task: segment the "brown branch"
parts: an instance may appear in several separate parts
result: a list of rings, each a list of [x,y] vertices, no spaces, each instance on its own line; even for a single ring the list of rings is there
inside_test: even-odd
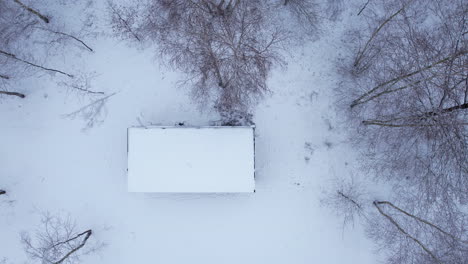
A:
[[[468,96],[468,77],[466,78],[465,79],[465,92],[464,99],[464,103],[467,103],[468,101],[467,102]]]
[[[74,76],[65,72],[58,70],[50,68],[45,67],[31,62],[25,60],[17,57],[14,54],[10,53],[0,50],[0,54],[4,55],[5,56],[21,62],[28,65],[41,69],[47,71],[58,73],[62,74],[71,78],[75,77]]]
[[[76,85],[72,85],[68,86],[72,88],[73,89],[74,89],[90,94],[100,94],[104,95],[105,93],[101,91],[94,91],[82,88]]]
[[[412,240],[417,244],[428,254],[433,258],[436,262],[441,263],[441,262],[425,245],[420,241],[416,238],[412,236],[407,232],[390,216],[384,212],[383,211],[379,206],[379,202],[374,200],[373,204],[381,215],[382,215],[390,221],[403,235]]]
[[[2,190],[0,190],[0,195],[2,195],[6,194],[6,191]]]
[[[389,84],[393,85],[398,82],[402,80],[410,77],[427,70],[433,68],[433,67],[443,63],[450,60],[450,59],[454,59],[462,55],[464,55],[468,53],[468,51],[462,51],[452,56],[446,57],[436,62],[422,68],[418,70],[399,76],[388,81],[382,83],[376,86],[353,101],[350,106],[352,108],[362,103],[362,99],[368,96],[377,90]]]
[[[447,126],[451,125],[447,123],[437,124],[426,124],[408,123],[398,124],[392,123],[388,123],[388,121],[382,120],[365,120],[361,122],[364,125],[373,125],[389,127],[422,127],[441,126]],[[457,123],[460,125],[467,126],[468,124],[467,122],[463,122],[461,123]]]
[[[59,260],[55,262],[52,263],[54,264],[58,264],[62,263],[71,255],[83,247],[86,243],[89,238],[92,234],[92,229],[85,231],[72,238],[65,241],[59,243],[53,246],[53,247],[57,246],[61,244],[64,244],[79,238],[80,237],[84,235],[85,235],[84,239],[82,241],[78,246],[74,248]]]
[[[376,94],[364,100],[362,100],[355,104],[354,106],[361,104],[367,103],[368,102],[383,95],[384,95],[399,91],[409,88],[413,87],[418,84],[424,81],[429,81],[438,76],[436,75],[435,75],[423,80],[419,80],[409,84],[393,89],[389,90],[386,90]]]
[[[394,118],[389,120],[381,120],[371,119],[362,121],[362,124],[367,125],[375,125],[393,127],[406,127],[427,126],[448,125],[450,124],[437,124],[417,123],[432,117],[438,116],[442,114],[449,113],[459,110],[463,110],[468,109],[468,102],[463,104],[454,106],[448,108],[442,109],[435,111],[431,111],[418,115],[413,116],[405,117]],[[403,120],[403,123],[395,123],[396,121],[400,121]],[[468,123],[459,123],[462,125],[467,125]],[[404,121],[409,121],[409,123],[405,123]]]
[[[468,109],[468,103],[463,103],[465,104],[458,105],[448,108],[442,110],[442,113],[451,112],[455,110],[466,109]],[[432,111],[431,113],[433,113]],[[435,112],[434,114],[436,114]]]
[[[368,0],[363,6],[360,10],[357,15],[359,16],[364,10],[367,6],[369,4],[370,0]]]
[[[364,55],[373,39],[374,39],[382,28],[390,21],[402,11],[403,11],[406,6],[405,4],[403,7],[389,17],[375,30],[374,31],[371,36],[366,43],[362,51],[358,52],[358,56],[355,60],[354,65],[354,67],[357,67]]]
[[[454,240],[457,240],[464,243],[468,243],[468,241],[461,240],[455,237],[449,233],[445,231],[441,228],[435,225],[430,222],[412,214],[411,214],[404,210],[396,206],[392,203],[388,201],[374,201],[378,204],[383,204],[388,205],[398,211],[412,218],[417,220],[436,229],[442,233],[448,236]]]
[[[355,205],[360,209],[362,210],[362,206],[354,200],[352,199],[348,196],[344,194],[340,191],[337,191],[338,194],[344,198],[348,200]]]
[[[25,98],[26,96],[24,94],[16,92],[0,91],[0,94],[3,94],[12,96],[16,96],[21,98]]]
[[[18,4],[24,9],[33,14],[37,16],[46,23],[49,23],[49,18],[44,15],[43,15],[36,10],[31,8],[20,1],[18,0],[13,0]]]
[[[91,52],[93,52],[93,49],[85,43],[85,42],[78,38],[74,36],[73,35],[58,31],[54,31],[46,28],[38,27],[38,29],[39,29],[50,32],[56,34],[65,36],[70,38],[80,43],[87,49]]]

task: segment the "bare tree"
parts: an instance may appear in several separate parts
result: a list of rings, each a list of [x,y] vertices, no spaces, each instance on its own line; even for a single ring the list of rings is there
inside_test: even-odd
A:
[[[409,263],[464,263],[468,256],[468,233],[466,228],[468,223],[467,215],[460,211],[454,211],[445,207],[443,203],[435,204],[429,208],[421,207],[418,203],[414,203],[414,199],[418,199],[417,195],[413,195],[406,193],[400,193],[394,199],[405,206],[400,206],[388,200],[373,199],[359,186],[351,183],[328,194],[322,202],[327,206],[331,206],[332,210],[343,216],[345,222],[351,220],[356,221],[364,226],[367,236],[376,242],[379,250],[386,257],[386,263]]]
[[[91,84],[96,74],[77,69],[71,69],[68,63],[57,66],[57,58],[76,59],[66,56],[72,51],[94,52],[93,48],[84,39],[95,36],[94,15],[92,1],[77,1],[65,0],[52,3],[45,1],[36,1],[28,3],[23,1],[13,0],[0,1],[0,95],[13,96],[20,98],[26,97],[28,90],[21,81],[32,78],[37,78],[38,82],[43,80],[44,73],[53,77],[52,79],[61,87],[65,87],[67,92],[72,92],[78,100],[90,102],[106,102],[108,97],[104,92],[94,90]],[[92,108],[98,112],[92,114],[88,106],[86,115],[79,115],[86,118],[88,128],[92,124],[98,123],[96,117],[102,117],[104,106]],[[75,21],[70,21],[72,16]]]
[[[192,86],[193,97],[204,104],[208,101],[214,101],[216,108],[220,111],[247,111],[250,105],[269,92],[266,82],[269,72],[275,64],[281,65],[282,61],[280,53],[282,42],[286,40],[284,35],[280,28],[270,24],[265,13],[265,4],[261,1],[232,0],[228,1],[205,0],[197,1],[175,1],[159,0],[141,2],[137,5],[123,8],[109,3],[109,9],[112,15],[111,24],[118,35],[124,38],[139,41],[157,42],[160,54],[169,59],[169,64],[175,68],[183,71],[187,77],[181,84]]]
[[[54,57],[64,53],[64,50],[68,50],[74,45],[89,51],[93,51],[91,47],[82,39],[82,36],[89,35],[87,30],[90,26],[89,19],[91,19],[91,15],[85,17],[82,24],[75,23],[78,27],[64,26],[64,21],[55,21],[54,17],[58,19],[64,19],[61,13],[54,16],[45,13],[42,9],[47,9],[50,3],[43,1],[35,1],[30,5],[24,2],[18,0],[0,1],[0,94],[23,98],[27,95],[23,92],[11,91],[11,86],[17,89],[21,86],[20,82],[24,79],[37,76],[37,73],[47,73],[58,78],[64,78],[70,80],[76,77],[65,69],[61,69],[58,67],[51,66]],[[80,4],[64,1],[64,5],[73,5],[84,14],[88,14],[88,4]]]
[[[424,200],[429,203],[443,198],[448,202],[468,202],[468,165],[468,133],[467,128],[468,100],[468,49],[466,17],[468,10],[462,1],[453,1],[446,5],[436,1],[428,3],[415,0],[403,1],[374,1],[369,2],[366,11],[375,13],[364,18],[375,27],[369,29],[369,35],[358,49],[349,70],[349,77],[338,90],[342,100],[348,107],[343,106],[343,111],[357,128],[358,133],[353,135],[357,145],[365,148],[367,153],[363,160],[368,168],[379,177],[398,180],[395,184],[417,186]]]
[[[32,260],[38,260],[42,263],[54,264],[69,263],[78,263],[82,256],[95,252],[101,248],[103,244],[94,242],[91,246],[89,242],[93,233],[91,229],[83,231],[77,231],[76,224],[70,217],[54,216],[49,213],[44,213],[41,220],[41,226],[35,233],[33,237],[27,232],[21,233],[21,240],[28,255]]]
[[[351,38],[352,54],[344,66],[345,79],[337,90],[339,98],[338,103],[352,130],[351,137],[356,146],[364,151],[361,159],[364,169],[377,180],[391,187],[392,193],[389,199],[370,199],[364,204],[356,200],[352,190],[335,194],[335,201],[347,201],[348,205],[343,207],[347,213],[350,206],[366,218],[364,222],[369,237],[373,239],[386,255],[387,263],[464,263],[468,257],[467,239],[468,167],[468,117],[468,49],[466,16],[468,11],[465,1],[448,1],[395,0],[391,1],[373,0],[366,3],[365,10],[360,15],[369,25],[366,34]]]
[[[348,179],[334,179],[330,186],[325,191],[321,200],[321,204],[329,208],[339,216],[343,218],[343,229],[348,225],[354,226],[355,222],[361,218],[365,218],[365,214],[366,206],[369,202],[367,197],[368,195],[367,190],[362,182],[358,180],[353,175]]]
[[[73,119],[77,119],[75,118],[80,117],[85,120],[86,120],[86,124],[83,130],[86,130],[91,128],[102,123],[107,115],[106,107],[106,103],[110,97],[114,96],[117,93],[113,93],[108,95],[100,97],[92,101],[88,104],[82,107],[77,110],[63,116],[66,118]],[[95,93],[97,92],[92,92]]]

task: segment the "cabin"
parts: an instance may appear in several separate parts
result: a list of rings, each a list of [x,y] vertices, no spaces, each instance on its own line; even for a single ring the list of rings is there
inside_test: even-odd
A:
[[[127,129],[127,151],[128,161],[127,168],[129,192],[161,193],[251,193],[255,191],[255,139],[253,126],[218,126],[200,127],[178,126],[154,126],[152,127],[132,127]]]

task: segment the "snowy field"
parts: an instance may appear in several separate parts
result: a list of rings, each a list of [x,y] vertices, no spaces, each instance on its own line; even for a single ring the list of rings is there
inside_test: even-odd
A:
[[[23,83],[28,96],[24,99],[3,97],[0,101],[1,144],[0,153],[0,182],[9,195],[0,198],[0,263],[28,263],[20,238],[21,231],[32,231],[39,225],[41,212],[68,214],[77,221],[79,229],[93,228],[93,238],[107,245],[96,253],[83,258],[83,263],[313,263],[333,264],[350,263],[376,263],[371,245],[360,228],[342,230],[342,222],[319,203],[322,193],[331,179],[337,176],[346,176],[355,165],[355,154],[345,139],[346,130],[340,128],[333,106],[332,89],[338,84],[334,62],[344,53],[339,41],[355,10],[345,10],[340,21],[324,23],[322,36],[319,40],[293,50],[286,56],[287,68],[273,71],[268,83],[273,94],[262,101],[255,110],[254,120],[256,127],[256,194],[143,194],[127,192],[126,128],[142,124],[172,125],[179,121],[192,125],[207,125],[220,118],[207,108],[202,111],[190,99],[185,90],[174,87],[180,75],[161,66],[152,49],[139,50],[106,36],[90,41],[96,52],[65,63],[98,73],[95,82],[96,90],[117,94],[109,98],[106,108],[107,115],[103,123],[83,131],[85,124],[82,118],[71,120],[63,116],[84,105],[81,101],[46,76]]]

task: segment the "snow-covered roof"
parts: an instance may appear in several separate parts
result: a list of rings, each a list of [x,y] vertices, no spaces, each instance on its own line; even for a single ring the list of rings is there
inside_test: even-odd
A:
[[[255,187],[254,178],[254,127],[187,127],[181,126],[173,127],[134,127],[128,129],[128,192],[165,192],[206,193],[217,192],[222,193],[245,192],[253,192]]]

